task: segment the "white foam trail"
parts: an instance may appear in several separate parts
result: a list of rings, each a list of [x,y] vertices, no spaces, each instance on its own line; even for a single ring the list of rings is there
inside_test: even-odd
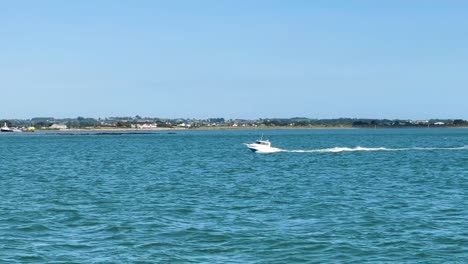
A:
[[[354,148],[342,147],[338,147],[322,149],[304,150],[281,150],[281,152],[304,153],[334,153],[345,152],[368,151],[407,151],[416,150],[420,151],[441,150],[468,150],[468,146],[464,145],[466,146],[460,147],[422,147],[400,148],[387,148],[383,147],[371,148],[361,147],[359,146]]]

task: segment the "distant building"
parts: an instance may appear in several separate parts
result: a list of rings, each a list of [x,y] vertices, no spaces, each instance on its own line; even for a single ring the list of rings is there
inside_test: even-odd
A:
[[[152,129],[157,128],[157,124],[153,123],[145,123],[143,124],[138,124],[137,123],[136,128],[141,129]]]
[[[427,120],[419,120],[415,121],[415,124],[421,125],[425,125],[429,124],[429,121]]]
[[[181,127],[187,127],[188,128],[192,126],[190,124],[182,123],[176,126]]]
[[[54,124],[49,127],[51,129],[56,129],[61,130],[69,128],[64,124]]]
[[[445,125],[445,123],[443,122],[437,122],[433,124],[436,125],[440,125],[438,126]]]

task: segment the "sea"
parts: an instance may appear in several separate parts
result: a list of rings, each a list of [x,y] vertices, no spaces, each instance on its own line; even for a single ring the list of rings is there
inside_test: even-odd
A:
[[[144,132],[60,132],[0,133],[0,263],[468,263],[468,129],[338,129],[299,130],[280,130],[166,131]],[[262,135],[282,151],[260,155],[252,152],[243,144],[259,139]]]

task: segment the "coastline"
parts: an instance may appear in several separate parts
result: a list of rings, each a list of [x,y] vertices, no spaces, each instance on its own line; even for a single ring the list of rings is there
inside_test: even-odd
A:
[[[184,128],[155,128],[145,129],[125,128],[117,128],[108,127],[104,128],[80,128],[60,129],[56,130],[50,129],[46,129],[42,130],[40,129],[36,131],[55,131],[72,132],[93,131],[100,131],[107,132],[111,131],[113,132],[134,131],[173,131],[188,130]]]
[[[40,130],[42,129],[36,130],[39,132],[81,132],[85,131],[98,132],[135,132],[142,131],[140,132],[163,131],[194,131],[229,130],[328,130],[348,130],[371,129],[468,129],[468,126],[452,127],[383,127],[358,127],[346,126],[295,126],[294,127],[288,126],[270,126],[248,127],[244,127],[242,126],[238,127],[224,126],[210,127],[206,126],[202,127],[193,127],[189,128],[183,127],[172,127],[150,128],[146,129],[124,128],[114,128],[110,127],[100,128],[74,128],[58,130],[48,129]]]

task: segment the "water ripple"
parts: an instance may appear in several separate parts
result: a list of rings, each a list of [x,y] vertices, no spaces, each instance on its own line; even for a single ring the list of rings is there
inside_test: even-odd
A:
[[[48,135],[11,137],[0,137],[2,159],[0,163],[0,197],[0,262],[11,263],[288,263],[388,263],[464,263],[468,257],[468,166],[465,149],[468,142],[468,130],[405,130],[299,131],[268,131],[274,144],[284,149],[305,150],[264,155],[251,154],[242,144],[257,137],[254,131],[183,132],[176,134],[81,136]]]

